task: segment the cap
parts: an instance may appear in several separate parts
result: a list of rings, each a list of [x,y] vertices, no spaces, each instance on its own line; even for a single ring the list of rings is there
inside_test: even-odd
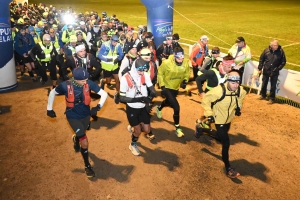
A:
[[[204,35],[202,35],[200,39],[201,41],[208,40],[209,40],[208,36]]]
[[[38,24],[38,26],[44,26],[44,25],[43,21],[39,21]]]
[[[137,48],[137,44],[136,46],[135,43],[128,43],[128,51],[129,51],[134,48]]]
[[[153,39],[154,38],[152,33],[151,32],[147,32],[146,36],[144,37],[147,38]]]
[[[119,41],[119,37],[116,35],[112,35],[111,38],[112,41],[117,42]]]
[[[85,25],[85,22],[84,21],[80,21],[79,24],[80,25]]]
[[[151,51],[147,48],[145,48],[141,50],[140,54],[141,58],[145,59],[149,60],[147,59],[151,59]]]
[[[118,31],[123,31],[123,30],[122,26],[118,26],[117,31],[120,32]]]
[[[238,37],[236,41],[236,43],[243,42],[245,42],[245,39],[242,37]]]
[[[174,49],[174,54],[175,58],[184,58],[184,50],[182,48],[178,48],[178,47]]]
[[[147,47],[148,45],[148,43],[144,40],[143,40],[139,42],[137,46],[137,50],[138,52],[143,49]]]
[[[30,32],[34,32],[35,31],[33,26],[29,26],[28,29],[29,34]]]
[[[95,28],[95,26],[100,26],[100,25],[99,21],[95,21],[93,24]]]
[[[70,42],[77,42],[77,37],[75,35],[71,35],[70,38]]]
[[[43,37],[43,41],[50,41],[51,39],[50,35],[48,34],[44,34]]]
[[[83,49],[85,49],[85,45],[84,44],[80,44],[82,45],[79,45],[75,47],[75,51],[76,53],[82,50]]]
[[[133,31],[134,30],[133,26],[128,26],[127,30],[129,31]]]
[[[135,67],[137,71],[147,72],[149,69],[149,62],[146,61],[140,58],[136,60],[135,63]]]
[[[173,34],[172,38],[174,39],[172,40],[180,40],[179,35],[180,34],[177,33]]]
[[[73,27],[72,23],[71,25],[70,23],[67,27],[68,29],[72,29]]]
[[[86,69],[81,67],[78,67],[74,69],[73,72],[73,76],[75,80],[84,80],[89,78],[89,74],[87,70]]]

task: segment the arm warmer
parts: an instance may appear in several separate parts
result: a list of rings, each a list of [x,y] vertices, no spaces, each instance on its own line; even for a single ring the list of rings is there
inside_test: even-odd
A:
[[[55,89],[52,89],[49,94],[47,108],[47,110],[53,110],[53,104],[56,94],[60,94],[56,92]]]
[[[108,96],[107,92],[101,89],[100,90],[97,94],[99,94],[101,97],[99,103],[98,103],[100,106],[102,108],[104,104],[105,103]]]

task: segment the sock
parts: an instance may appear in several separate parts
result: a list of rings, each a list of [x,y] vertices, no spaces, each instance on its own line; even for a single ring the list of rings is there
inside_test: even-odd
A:
[[[84,160],[85,165],[86,167],[90,165],[88,157],[88,149],[85,149],[81,148],[81,153]]]
[[[180,128],[180,125],[179,124],[175,124],[175,126],[176,130]]]
[[[132,134],[132,140],[131,145],[132,145],[137,142],[138,138],[139,137],[137,137]]]

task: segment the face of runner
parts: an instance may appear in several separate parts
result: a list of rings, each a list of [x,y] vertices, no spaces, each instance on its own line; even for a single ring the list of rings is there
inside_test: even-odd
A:
[[[85,80],[75,80],[76,83],[82,86],[86,84],[87,84],[88,79],[83,79]]]

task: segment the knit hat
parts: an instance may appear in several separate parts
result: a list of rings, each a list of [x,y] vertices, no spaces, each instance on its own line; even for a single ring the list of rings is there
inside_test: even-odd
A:
[[[77,42],[77,37],[75,35],[71,35],[70,38],[70,42]]]
[[[128,51],[129,51],[134,48],[138,48],[136,47],[138,46],[133,43],[129,43],[128,46]]]
[[[172,38],[173,36],[173,40],[180,40],[179,34],[178,33],[174,33],[176,34],[173,34]]]
[[[89,78],[89,74],[86,69],[81,67],[78,67],[74,69],[73,72],[73,76],[75,80],[84,80]]]
[[[83,49],[85,49],[85,45],[83,44],[76,46],[75,49],[76,53],[82,50]]]

